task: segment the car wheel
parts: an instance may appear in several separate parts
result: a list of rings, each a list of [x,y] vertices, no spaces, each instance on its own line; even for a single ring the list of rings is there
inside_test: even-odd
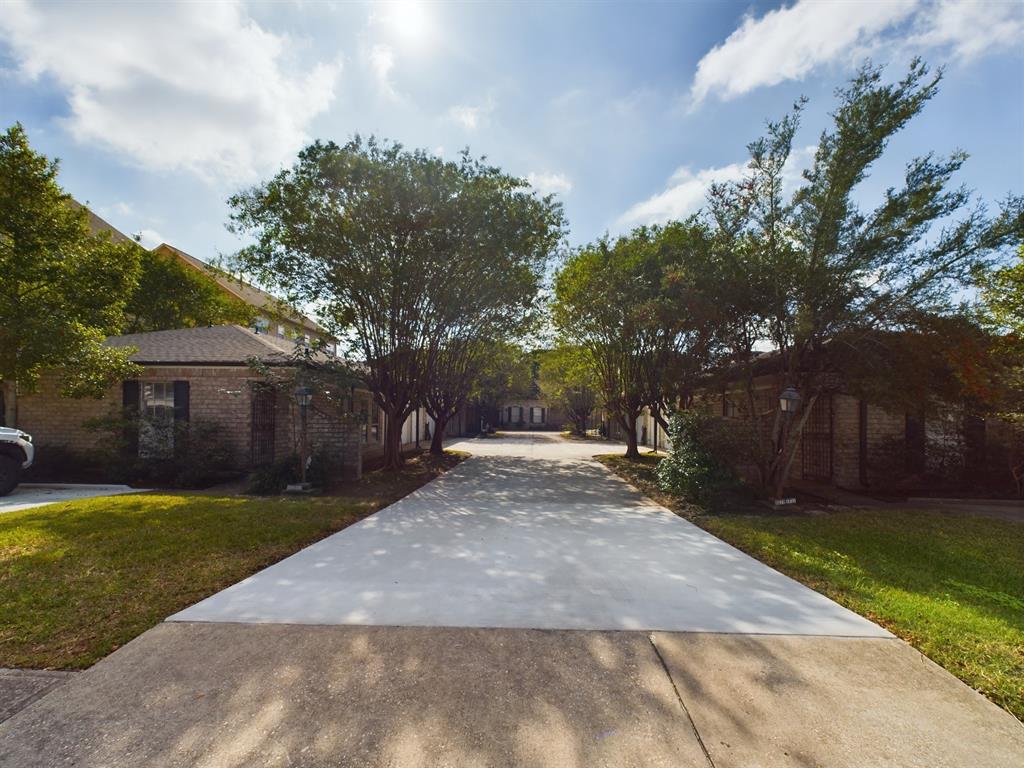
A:
[[[20,472],[20,464],[14,459],[7,456],[0,455],[0,496],[4,496],[10,493],[18,485]]]

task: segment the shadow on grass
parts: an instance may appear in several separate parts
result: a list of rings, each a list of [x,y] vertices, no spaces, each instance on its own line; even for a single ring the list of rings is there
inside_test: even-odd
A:
[[[448,453],[441,457],[418,458],[398,472],[370,472],[360,482],[348,484],[329,497],[247,497],[200,494],[141,494],[95,498],[0,515],[0,667],[77,668],[87,666],[170,615],[393,503],[461,461],[465,457]]]

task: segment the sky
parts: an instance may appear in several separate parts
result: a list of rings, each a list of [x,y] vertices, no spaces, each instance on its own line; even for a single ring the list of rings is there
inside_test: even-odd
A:
[[[904,167],[916,155],[966,150],[971,157],[958,179],[992,207],[1011,192],[1024,192],[1024,2],[956,2],[952,0],[638,3],[500,2],[456,3],[404,2],[38,3],[0,0],[0,129],[20,120],[36,149],[61,161],[60,182],[67,191],[126,233],[140,234],[146,246],[166,241],[206,261],[234,251],[240,242],[226,230],[228,197],[293,163],[297,152],[314,138],[343,142],[354,134],[375,135],[452,158],[464,147],[564,201],[573,245],[697,212],[710,182],[741,176],[748,143],[762,134],[765,121],[782,117],[801,95],[809,99],[795,143],[791,177],[794,186],[836,104],[834,93],[868,58],[897,80],[915,55],[946,72],[939,94],[894,141],[857,194],[868,207],[901,180]]]

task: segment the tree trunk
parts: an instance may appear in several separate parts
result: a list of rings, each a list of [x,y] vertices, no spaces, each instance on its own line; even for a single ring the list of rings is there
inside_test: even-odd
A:
[[[442,418],[434,418],[434,428],[431,437],[430,454],[439,455],[443,454],[443,442],[445,429],[449,419],[448,415]]]
[[[401,410],[389,410],[385,412],[387,421],[384,438],[384,470],[397,470],[403,466],[403,459],[401,449],[401,436],[404,419]]]
[[[16,383],[12,381],[8,382],[4,381],[0,386],[2,389],[2,401],[3,409],[0,413],[0,424],[9,427],[17,427],[17,387]]]
[[[627,447],[625,457],[632,459],[639,459],[640,455],[638,447],[638,441],[636,423],[636,416],[631,418],[627,418],[620,417],[620,422],[624,429],[626,435]]]

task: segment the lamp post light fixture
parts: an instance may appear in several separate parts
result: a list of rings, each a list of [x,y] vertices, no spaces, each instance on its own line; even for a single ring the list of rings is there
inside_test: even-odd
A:
[[[779,404],[784,420],[782,427],[782,444],[787,445],[790,426],[790,419],[800,408],[802,397],[796,388],[788,386],[779,394]],[[780,484],[776,492],[777,496],[772,503],[775,507],[796,504],[796,497],[782,497],[782,485]]]
[[[780,393],[779,398],[780,408],[783,413],[790,414],[795,412],[799,409],[802,398],[798,391],[793,387],[788,387]]]
[[[300,483],[296,485],[289,485],[286,491],[302,493],[309,492],[311,487],[307,480],[308,446],[307,411],[313,399],[313,390],[305,386],[295,387],[294,393],[295,401],[299,407],[300,417]]]

